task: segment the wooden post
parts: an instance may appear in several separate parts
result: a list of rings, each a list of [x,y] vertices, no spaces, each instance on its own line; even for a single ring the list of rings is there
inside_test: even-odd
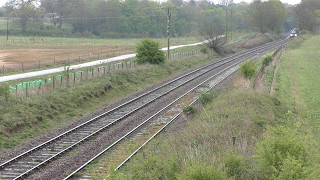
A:
[[[53,89],[55,89],[55,76],[53,76],[52,80],[53,78]]]
[[[63,81],[63,77],[65,76],[62,76],[61,79],[60,83],[60,87],[62,87]]]
[[[14,86],[16,87],[16,100],[18,97],[18,85]]]
[[[26,86],[26,97],[28,97],[28,84],[30,83],[27,83]]]
[[[69,87],[69,78],[70,80],[69,75],[70,75],[68,71],[67,76],[67,87]]]
[[[98,74],[98,78],[100,74],[100,68],[99,67],[97,68]]]
[[[235,145],[236,137],[232,137],[232,141],[234,147]]]
[[[87,81],[88,79],[89,69],[87,67],[86,79]]]
[[[76,73],[74,73],[73,82],[74,86],[75,85],[76,75]]]
[[[40,80],[39,90],[38,88],[38,94],[40,94],[41,88],[41,86],[42,84]]]
[[[81,71],[80,76],[80,81],[82,84],[83,71]]]

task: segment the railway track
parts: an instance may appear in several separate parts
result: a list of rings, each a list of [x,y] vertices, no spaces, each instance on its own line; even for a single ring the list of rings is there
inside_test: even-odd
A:
[[[105,131],[123,119],[131,115],[135,112],[162,97],[199,77],[204,75],[215,69],[227,65],[236,61],[239,62],[254,56],[258,53],[261,53],[282,45],[288,40],[281,40],[251,49],[245,52],[239,53],[196,69],[186,74],[168,82],[161,86],[147,92],[139,96],[92,119],[68,131],[63,133],[58,136],[27,151],[5,162],[0,165],[0,179],[20,179],[26,176],[40,168],[44,165],[74,148],[78,145],[84,142],[103,131]]]

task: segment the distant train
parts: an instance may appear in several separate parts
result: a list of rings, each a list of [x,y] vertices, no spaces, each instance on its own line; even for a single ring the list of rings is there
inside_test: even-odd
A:
[[[290,38],[297,37],[299,35],[300,31],[299,29],[295,28],[292,30],[291,30],[290,34]]]

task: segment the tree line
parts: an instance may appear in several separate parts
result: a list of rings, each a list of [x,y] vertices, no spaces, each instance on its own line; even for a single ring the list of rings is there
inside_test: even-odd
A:
[[[311,2],[315,3],[318,0],[304,0],[296,7],[282,3],[278,0],[270,0],[266,1],[256,0],[250,4],[246,3],[234,3],[233,0],[220,0],[220,3],[215,4],[207,0],[199,1],[192,0],[188,1],[178,0],[171,0],[161,3],[145,0],[53,0],[10,0],[0,11],[0,15],[10,19],[10,33],[23,34],[50,35],[67,35],[94,36],[114,38],[123,37],[165,37],[167,34],[167,19],[168,13],[167,8],[170,8],[170,33],[172,37],[190,36],[197,35],[206,28],[214,27],[222,32],[228,31],[245,30],[257,30],[261,32],[265,32],[269,31],[278,33],[284,30],[287,31],[297,25],[311,30],[316,26],[310,27],[313,21],[318,22],[317,15],[318,11],[309,7],[315,8]],[[310,20],[309,24],[300,18]]]

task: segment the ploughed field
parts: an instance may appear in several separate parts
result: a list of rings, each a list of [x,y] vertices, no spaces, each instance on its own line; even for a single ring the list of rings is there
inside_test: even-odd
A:
[[[62,61],[65,63],[71,63],[74,61],[84,61],[89,59],[104,58],[121,55],[135,52],[135,45],[142,39],[100,39],[76,38],[32,37],[19,37],[17,36],[9,37],[8,42],[5,36],[0,36],[0,44],[1,48],[0,53],[0,66],[7,66],[19,68],[23,62],[24,64],[33,63],[38,64],[40,60],[41,65],[53,65],[55,60],[57,64]],[[196,38],[171,38],[171,45],[176,45],[194,43],[200,40]],[[162,48],[167,46],[167,38],[155,39],[160,42]]]

